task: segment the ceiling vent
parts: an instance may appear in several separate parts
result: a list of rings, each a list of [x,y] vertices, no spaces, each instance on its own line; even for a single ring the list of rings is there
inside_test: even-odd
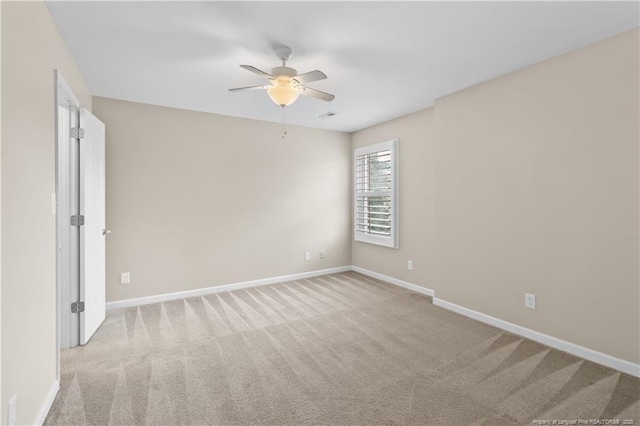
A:
[[[334,117],[338,113],[329,111],[319,116],[319,118],[324,119]]]

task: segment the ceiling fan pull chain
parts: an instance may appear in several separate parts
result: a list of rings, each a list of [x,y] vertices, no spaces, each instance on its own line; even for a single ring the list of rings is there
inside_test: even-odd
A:
[[[286,114],[286,111],[285,106],[282,106],[282,139],[284,139],[287,134]]]

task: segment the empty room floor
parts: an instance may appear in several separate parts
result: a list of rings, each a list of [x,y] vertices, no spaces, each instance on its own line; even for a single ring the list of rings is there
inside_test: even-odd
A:
[[[535,420],[620,419],[640,424],[640,380],[434,306],[430,298],[353,272],[350,272],[112,311],[88,345],[61,351],[61,389],[44,424],[53,425],[90,424],[148,424],[287,425],[320,424],[352,425],[387,424],[475,425],[530,424]]]

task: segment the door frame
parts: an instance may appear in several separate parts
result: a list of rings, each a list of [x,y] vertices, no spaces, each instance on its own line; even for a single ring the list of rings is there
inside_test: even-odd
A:
[[[60,381],[60,353],[63,335],[60,328],[65,326],[64,337],[67,341],[63,344],[68,347],[67,343],[79,340],[78,332],[72,337],[72,315],[70,310],[71,296],[72,291],[77,292],[77,278],[74,273],[73,258],[77,259],[78,241],[73,232],[70,219],[77,196],[71,189],[77,187],[77,173],[71,161],[71,156],[76,152],[71,140],[70,129],[78,126],[80,103],[58,69],[54,69],[55,152],[55,178],[56,250],[56,379]],[[60,107],[69,109],[69,125],[61,125]],[[61,245],[62,237],[65,232],[68,237],[65,244]],[[68,273],[62,276],[65,271],[62,267],[64,261],[68,266]],[[60,156],[65,153],[68,157],[66,161],[62,161]],[[60,184],[63,179],[68,182],[67,186]]]

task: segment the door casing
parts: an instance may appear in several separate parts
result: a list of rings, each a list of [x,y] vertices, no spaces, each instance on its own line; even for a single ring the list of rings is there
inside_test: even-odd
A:
[[[79,101],[63,77],[59,70],[54,70],[55,104],[55,121],[56,191],[55,195],[56,233],[56,333],[57,350],[56,357],[56,378],[60,380],[60,349],[79,345],[79,332],[78,315],[71,313],[70,306],[72,302],[78,300],[78,255],[79,251],[78,236],[78,228],[71,225],[70,218],[78,208],[78,195],[77,144],[70,134],[70,128],[78,126]]]

